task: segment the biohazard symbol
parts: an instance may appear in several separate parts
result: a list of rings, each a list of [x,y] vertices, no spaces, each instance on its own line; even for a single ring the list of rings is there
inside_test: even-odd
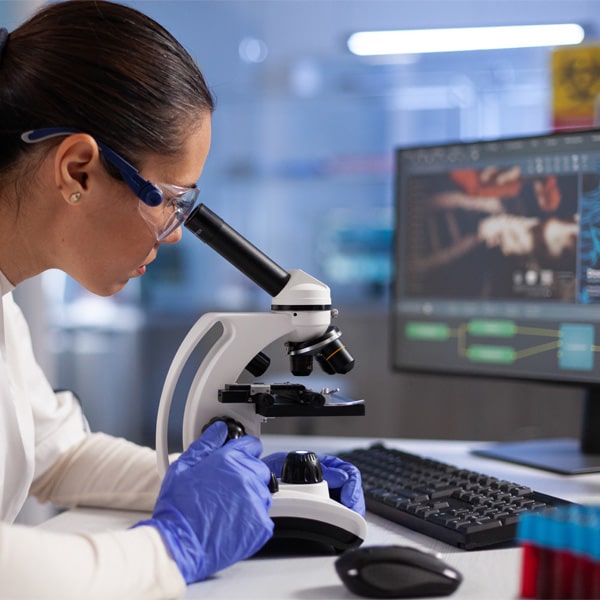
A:
[[[553,70],[555,97],[555,110],[579,108],[585,107],[589,109],[593,105],[595,100],[600,93],[600,47],[590,47],[566,51],[556,51],[553,56]]]

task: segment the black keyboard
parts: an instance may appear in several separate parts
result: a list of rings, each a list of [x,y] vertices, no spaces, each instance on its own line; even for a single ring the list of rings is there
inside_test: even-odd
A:
[[[395,522],[429,536],[466,550],[489,547],[515,540],[519,516],[526,511],[536,511],[570,503],[563,500],[537,492],[525,486],[402,451],[376,444],[370,447],[337,453],[340,458],[354,464],[361,472],[367,510]]]

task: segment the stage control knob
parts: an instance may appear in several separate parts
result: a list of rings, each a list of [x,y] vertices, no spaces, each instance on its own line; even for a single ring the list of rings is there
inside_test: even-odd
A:
[[[227,441],[234,439],[238,439],[246,434],[244,426],[241,423],[230,417],[224,416],[219,417],[213,417],[202,429],[202,433],[212,424],[217,421],[222,421],[226,423],[228,430],[228,434],[226,440]]]
[[[315,452],[309,451],[294,451],[287,454],[282,469],[281,478],[281,482],[291,484],[310,484],[319,483],[323,481],[321,464]]]

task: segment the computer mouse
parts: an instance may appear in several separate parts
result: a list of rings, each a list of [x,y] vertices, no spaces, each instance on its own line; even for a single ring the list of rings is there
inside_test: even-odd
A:
[[[462,581],[462,575],[455,569],[434,555],[412,547],[393,545],[385,546],[364,546],[346,551],[335,562],[336,571],[348,589],[359,596],[374,598],[395,598],[437,596],[444,596],[453,593]]]

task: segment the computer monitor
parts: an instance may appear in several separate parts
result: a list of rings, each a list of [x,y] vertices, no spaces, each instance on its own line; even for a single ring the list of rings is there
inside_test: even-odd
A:
[[[557,382],[581,386],[586,398],[581,440],[543,440],[496,444],[477,453],[564,473],[600,471],[600,130],[577,131],[517,138],[397,149],[395,159],[394,279],[392,297],[392,366],[395,370]]]

